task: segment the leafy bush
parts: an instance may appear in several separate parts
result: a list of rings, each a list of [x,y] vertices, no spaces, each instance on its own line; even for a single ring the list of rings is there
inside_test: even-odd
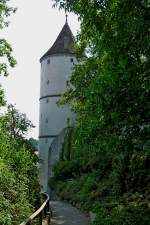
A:
[[[32,147],[27,140],[22,137],[24,136],[19,135],[14,138],[10,129],[15,129],[15,123],[13,124],[13,128],[10,126],[5,127],[6,123],[5,122],[7,117],[7,125],[11,124],[12,120],[9,120],[8,114],[0,116],[0,177],[0,224],[7,225],[16,225],[20,223],[30,215],[39,205],[39,196],[40,188],[38,182],[37,164],[38,160],[37,156],[35,155]]]
[[[19,224],[19,222],[23,221],[26,217],[32,213],[33,207],[31,203],[30,202],[27,190],[28,188],[27,184],[18,180],[16,174],[12,171],[11,167],[6,166],[6,165],[2,159],[1,158],[0,167],[0,209],[1,207],[0,214],[0,224],[6,225]]]
[[[146,225],[150,224],[150,219],[148,210],[146,211],[139,207],[125,207],[122,205],[118,205],[117,207],[110,210],[107,209],[103,207],[98,210],[97,215],[97,216],[93,225]]]
[[[65,180],[70,178],[77,174],[79,170],[79,165],[78,161],[61,161],[57,162],[54,166],[53,170],[54,170],[55,177],[56,181],[57,179],[60,180]]]

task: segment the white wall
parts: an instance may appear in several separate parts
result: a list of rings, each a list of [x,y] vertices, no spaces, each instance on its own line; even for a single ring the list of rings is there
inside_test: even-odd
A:
[[[69,78],[71,73],[71,70],[73,66],[73,63],[69,61],[72,57],[73,58],[75,63],[75,57],[67,55],[56,55],[54,56],[48,57],[42,61],[41,66],[41,71],[42,69],[41,76],[41,82],[40,97],[47,96],[45,95],[61,94],[63,93],[65,88],[66,88],[66,82]],[[50,64],[47,64],[48,60],[50,60]],[[49,84],[47,84],[47,82],[49,79]]]
[[[51,144],[53,140],[53,138],[41,138],[39,141],[39,160],[40,158],[39,167],[39,176],[41,187],[41,188],[43,191],[47,191],[47,182],[48,166],[48,162],[47,158],[48,160],[49,147]]]
[[[40,181],[43,188],[45,192],[47,190],[48,170],[48,154],[50,146],[54,138],[46,138],[43,136],[49,136],[58,135],[63,129],[67,127],[67,121],[69,117],[72,124],[76,116],[70,111],[69,106],[57,106],[57,102],[59,98],[57,95],[63,94],[66,88],[66,83],[70,78],[73,65],[76,61],[75,57],[70,55],[53,55],[42,60],[41,65],[41,73],[40,96],[40,101],[39,136],[41,137],[39,141],[39,155],[42,160],[40,166]],[[73,62],[70,60],[73,59]]]

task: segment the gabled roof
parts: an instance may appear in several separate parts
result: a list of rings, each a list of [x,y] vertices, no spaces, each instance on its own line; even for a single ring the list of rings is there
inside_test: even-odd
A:
[[[56,54],[74,54],[73,47],[74,42],[74,38],[69,26],[67,22],[66,22],[58,36],[56,40],[50,49],[41,57],[40,61],[44,58],[51,55]]]

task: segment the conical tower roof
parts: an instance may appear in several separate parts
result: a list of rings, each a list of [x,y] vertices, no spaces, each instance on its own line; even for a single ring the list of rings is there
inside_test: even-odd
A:
[[[73,47],[74,41],[74,37],[68,24],[67,21],[66,22],[58,36],[56,40],[50,49],[41,57],[40,61],[44,58],[48,56],[50,56],[56,54],[74,54]]]

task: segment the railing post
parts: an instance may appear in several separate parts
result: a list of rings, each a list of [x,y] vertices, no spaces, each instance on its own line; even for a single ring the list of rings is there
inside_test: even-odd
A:
[[[47,219],[47,224],[50,225],[51,219],[51,213],[49,212],[47,212],[47,217],[46,215]]]
[[[39,225],[42,225],[43,218],[42,213],[42,211],[39,216]]]
[[[43,211],[44,213],[44,219],[46,217],[47,213],[47,207],[45,207]]]
[[[51,211],[50,210],[50,201],[48,200],[46,207],[47,208],[47,212]]]

